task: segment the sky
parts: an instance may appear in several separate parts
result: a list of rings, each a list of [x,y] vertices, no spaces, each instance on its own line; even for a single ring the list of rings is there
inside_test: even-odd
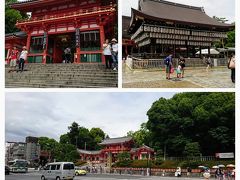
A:
[[[190,5],[200,7],[204,7],[204,9],[207,15],[208,15],[211,17],[215,16],[220,17],[224,17],[229,20],[227,23],[231,23],[235,21],[235,0],[166,0],[169,1],[183,4]],[[131,7],[137,9],[138,7],[138,0],[129,0],[128,3],[122,3],[122,14],[127,16],[131,16]],[[122,0],[120,1],[124,1],[126,0]]]
[[[141,124],[148,119],[146,115],[152,104],[161,97],[170,98],[175,94],[173,93],[144,93],[139,92],[127,93],[112,93],[108,92],[88,93],[53,93],[49,92],[39,93],[40,92],[16,93],[6,93],[5,118],[5,129],[6,141],[25,141],[25,136],[37,136],[35,137],[45,136],[59,140],[60,135],[68,132],[68,127],[75,121],[81,126],[83,126],[89,129],[94,127],[98,127],[100,128],[111,137],[119,137],[126,136],[128,131],[135,131],[139,129]]]

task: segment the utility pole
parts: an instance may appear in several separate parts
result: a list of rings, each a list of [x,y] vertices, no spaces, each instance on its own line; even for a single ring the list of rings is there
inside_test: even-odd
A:
[[[166,158],[166,142],[164,145],[164,158],[163,156],[165,162]]]
[[[85,141],[85,151],[86,149],[86,145],[87,145]]]

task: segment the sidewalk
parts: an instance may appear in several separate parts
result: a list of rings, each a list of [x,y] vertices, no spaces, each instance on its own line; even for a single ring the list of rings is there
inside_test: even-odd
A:
[[[123,63],[123,88],[234,88],[235,84],[231,82],[231,71],[225,67],[215,67],[206,71],[206,68],[185,68],[185,74],[184,78],[179,78],[181,79],[176,78],[176,73],[171,74],[171,80],[166,80],[165,71],[158,69],[151,70],[143,69],[131,70]]]

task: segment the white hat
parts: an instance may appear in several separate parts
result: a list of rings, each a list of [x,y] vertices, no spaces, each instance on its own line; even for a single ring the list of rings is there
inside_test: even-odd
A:
[[[116,42],[118,41],[114,38],[110,41],[112,42]]]

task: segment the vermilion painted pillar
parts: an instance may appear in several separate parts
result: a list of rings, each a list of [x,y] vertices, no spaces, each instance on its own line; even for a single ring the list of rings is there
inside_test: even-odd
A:
[[[76,27],[78,27],[78,25],[77,23],[75,27],[76,29],[75,36],[76,42],[75,43],[76,47],[76,51],[74,59],[74,63],[80,63],[81,61],[81,57],[80,50],[81,52],[80,45],[81,47],[80,40],[80,29]]]
[[[105,39],[104,27],[101,23],[99,30],[100,30],[100,38],[101,48],[101,52],[103,50],[103,46]],[[105,64],[105,57],[102,53],[101,57],[102,59],[102,64]]]
[[[80,63],[81,61],[80,47],[76,47],[76,55],[74,63],[75,62],[76,63]]]
[[[28,33],[27,40],[26,49],[27,47],[28,55],[30,50],[31,37],[31,33]],[[28,59],[26,59],[25,63],[28,63]]]

